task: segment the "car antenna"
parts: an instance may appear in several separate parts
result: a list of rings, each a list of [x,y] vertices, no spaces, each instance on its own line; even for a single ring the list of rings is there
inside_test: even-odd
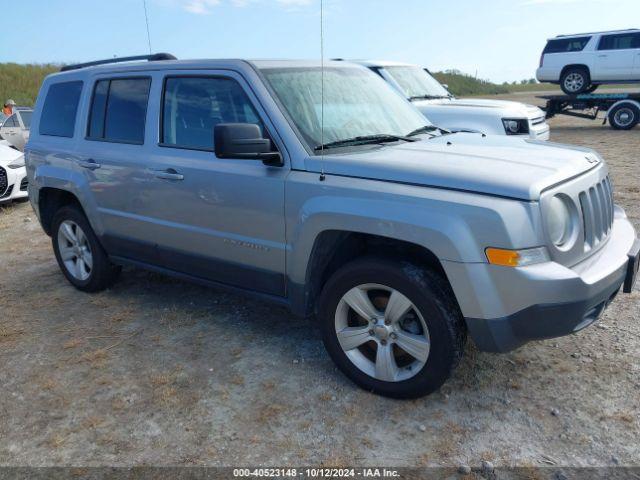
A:
[[[320,112],[321,120],[321,134],[320,157],[321,171],[319,179],[321,181],[325,181],[324,164],[324,94],[324,46],[323,23],[323,0],[320,0],[320,52],[321,74],[321,114]]]
[[[149,52],[150,56],[152,54],[152,50],[150,34],[149,23],[147,9],[146,0],[143,0],[143,4],[145,16],[146,28],[148,44]]]

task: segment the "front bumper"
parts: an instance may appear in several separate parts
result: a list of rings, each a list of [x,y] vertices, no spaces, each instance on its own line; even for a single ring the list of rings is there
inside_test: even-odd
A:
[[[550,128],[544,116],[540,118],[529,119],[529,138],[536,140],[549,140],[550,136]]]
[[[576,332],[592,324],[600,315],[618,292],[626,279],[630,283],[630,272],[638,265],[630,267],[630,255],[637,258],[638,240],[632,226],[621,209],[617,209],[616,216],[610,236],[605,246],[589,258],[570,268],[554,262],[549,262],[518,268],[502,267],[485,264],[461,264],[445,266],[472,337],[481,351],[504,352],[515,349],[529,341],[561,336]]]
[[[26,171],[24,167],[16,169],[6,168],[0,167],[3,171],[0,171],[0,176],[6,176],[6,188],[0,188],[0,203],[8,202],[14,200],[27,197],[28,195],[27,188],[28,190],[28,183]],[[0,185],[4,187],[5,182],[0,180]]]

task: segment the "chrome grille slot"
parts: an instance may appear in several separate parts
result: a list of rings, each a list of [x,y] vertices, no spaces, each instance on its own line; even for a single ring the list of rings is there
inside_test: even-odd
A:
[[[594,248],[606,239],[611,230],[613,222],[613,203],[611,183],[607,176],[602,181],[586,190],[579,193],[579,200],[583,218],[583,222],[585,242],[584,249],[588,251]]]

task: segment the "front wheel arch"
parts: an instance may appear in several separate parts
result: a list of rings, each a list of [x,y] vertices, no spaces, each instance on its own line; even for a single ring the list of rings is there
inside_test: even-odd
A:
[[[325,286],[321,295],[318,316],[326,349],[338,367],[347,377],[366,390],[393,398],[415,398],[426,395],[438,389],[450,376],[462,357],[467,334],[465,321],[445,281],[430,269],[408,262],[372,256],[366,256],[348,263],[335,272]],[[391,301],[384,305],[370,305],[369,310],[356,308],[356,312],[366,312],[374,308],[375,318],[370,319],[370,326],[366,327],[368,320],[360,314],[355,318],[359,323],[354,327],[346,326],[350,346],[346,347],[340,338],[339,315],[343,306],[341,301],[353,290],[358,290],[359,286],[371,285],[377,290],[379,286],[388,287],[405,297],[417,308],[419,317],[425,320],[428,329],[429,347],[428,357],[416,372],[408,377],[393,375],[394,380],[389,380],[363,368],[359,364],[359,360],[353,361],[351,352],[361,348],[370,349],[370,339],[387,348],[387,338],[394,339],[394,334],[384,335],[379,341],[375,339],[376,331],[384,325],[394,325],[387,322]],[[397,330],[390,326],[391,332],[397,331],[399,343],[402,330]],[[377,354],[368,355],[370,361],[374,358],[377,365]],[[403,367],[394,361],[395,371]],[[378,315],[384,310],[384,322]],[[353,344],[351,338],[357,339],[357,344]]]

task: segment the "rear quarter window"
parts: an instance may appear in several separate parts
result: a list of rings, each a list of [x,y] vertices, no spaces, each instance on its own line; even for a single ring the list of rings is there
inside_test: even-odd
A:
[[[74,133],[74,129],[78,105],[83,85],[82,81],[54,83],[49,87],[42,111],[39,127],[39,134],[44,135],[64,137],[73,137]]]
[[[556,39],[548,41],[543,53],[555,53],[578,52],[583,50],[591,38],[590,36],[586,37],[582,37],[562,39]]]

